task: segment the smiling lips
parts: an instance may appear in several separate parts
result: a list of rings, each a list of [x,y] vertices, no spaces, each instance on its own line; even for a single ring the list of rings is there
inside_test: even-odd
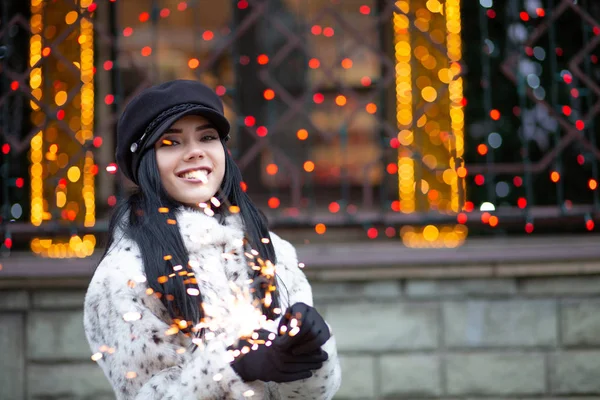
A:
[[[199,181],[203,183],[207,183],[208,181],[208,177],[209,171],[205,169],[199,169],[197,170],[187,171],[177,175],[181,178],[185,179],[189,181]]]

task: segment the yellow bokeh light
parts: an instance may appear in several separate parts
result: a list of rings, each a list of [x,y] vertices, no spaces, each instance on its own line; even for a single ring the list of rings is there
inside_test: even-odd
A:
[[[430,102],[434,102],[437,98],[438,94],[434,87],[428,86],[421,91],[421,95],[425,101]]]
[[[80,168],[76,166],[73,166],[69,168],[67,174],[68,179],[72,182],[75,183],[79,180],[81,176],[81,172]]]
[[[76,11],[71,11],[66,14],[65,19],[66,24],[71,25],[76,22],[79,15]]]
[[[56,206],[60,208],[64,207],[66,203],[67,200],[66,193],[62,191],[57,191],[56,196]]]
[[[64,105],[66,103],[67,99],[67,92],[65,91],[60,91],[56,93],[55,98],[55,102],[59,107]]]
[[[423,230],[423,237],[428,241],[434,241],[438,239],[439,235],[439,231],[437,227],[433,225],[427,225]]]

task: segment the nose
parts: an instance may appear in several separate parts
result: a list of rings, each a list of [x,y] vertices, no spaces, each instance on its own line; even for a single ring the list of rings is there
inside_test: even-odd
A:
[[[205,151],[201,143],[193,143],[188,145],[184,154],[184,160],[187,161],[192,160],[198,158],[204,158],[205,154]]]

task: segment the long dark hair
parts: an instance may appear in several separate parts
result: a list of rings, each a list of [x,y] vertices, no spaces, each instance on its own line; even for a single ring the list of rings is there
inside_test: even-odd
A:
[[[161,300],[174,322],[185,321],[189,327],[203,320],[202,293],[196,296],[188,294],[188,288],[199,289],[195,280],[188,277],[186,273],[193,271],[188,263],[188,254],[177,225],[167,223],[167,219],[176,220],[175,210],[183,206],[167,194],[161,182],[154,148],[150,148],[141,158],[138,173],[139,187],[128,197],[120,201],[116,207],[110,221],[108,242],[101,260],[106,256],[115,240],[115,230],[120,229],[126,237],[136,242],[140,251],[148,285]],[[217,197],[222,204],[216,217],[220,217],[222,221],[229,212],[228,206],[237,206],[244,225],[245,237],[252,249],[258,252],[257,258],[277,264],[275,251],[271,241],[266,217],[254,204],[241,187],[242,179],[241,173],[222,140],[225,156],[225,175]],[[252,289],[255,299],[261,301],[263,315],[270,319],[278,318],[274,311],[280,305],[275,276],[269,283],[260,277],[260,272],[249,267],[254,283]],[[275,287],[271,303],[268,307],[263,300],[270,284]],[[181,266],[176,272],[173,266]]]

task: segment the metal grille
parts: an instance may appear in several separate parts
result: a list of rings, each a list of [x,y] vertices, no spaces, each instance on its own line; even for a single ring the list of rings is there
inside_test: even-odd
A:
[[[468,225],[472,234],[492,232],[528,232],[544,230],[593,230],[598,206],[598,152],[595,129],[600,109],[598,79],[599,5],[592,1],[548,0],[469,1],[301,0],[200,1],[150,0],[137,1],[11,0],[2,3],[1,47],[2,225],[5,251],[20,240],[48,256],[48,246],[56,246],[54,256],[81,256],[96,243],[93,234],[104,232],[111,207],[130,187],[114,173],[114,129],[117,116],[131,97],[150,84],[176,78],[200,79],[221,94],[234,129],[231,149],[242,170],[250,194],[275,225],[332,226],[362,225],[369,237],[397,237],[404,226],[449,228]],[[93,75],[85,71],[89,53],[93,52]],[[408,61],[403,61],[399,42],[409,46]],[[42,172],[36,175],[31,168],[38,161]],[[402,62],[409,66],[409,77],[402,71]]]

